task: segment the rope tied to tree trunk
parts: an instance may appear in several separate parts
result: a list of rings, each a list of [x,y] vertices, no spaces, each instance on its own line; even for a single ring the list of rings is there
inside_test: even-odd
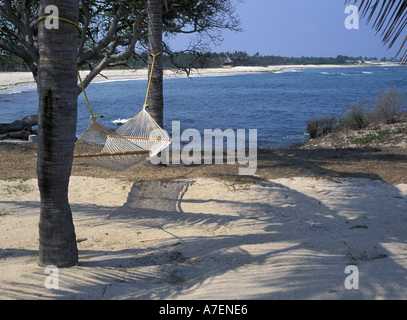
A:
[[[78,78],[79,78],[82,89],[83,92],[89,109],[91,116],[91,120],[94,121],[97,119],[95,118],[104,118],[104,116],[96,115],[94,115],[89,101],[85,90],[84,85],[81,78],[79,71],[78,69]]]
[[[144,111],[147,107],[148,108],[147,102],[150,88],[152,77],[156,57],[163,53],[161,52],[155,54],[148,52],[153,58],[152,64],[150,72],[148,84],[146,96],[144,106],[143,104],[143,109]]]
[[[82,31],[78,24],[68,19],[56,16],[49,15],[45,15],[37,19],[37,22],[39,22],[48,18],[51,18],[56,19],[61,21],[66,22],[70,24],[75,26],[78,30],[80,34]]]
[[[95,122],[96,118],[103,118],[103,116],[98,115],[94,115],[88,98],[86,93],[84,85],[80,75],[79,70],[78,71],[78,78],[80,82],[82,90],[86,100],[91,116],[91,120]],[[61,21],[68,23],[74,26],[78,29],[79,33],[81,33],[81,29],[79,26],[79,25],[72,21],[71,20],[56,16],[48,15],[44,16],[43,16],[37,19],[37,22],[39,22],[48,18],[54,18]]]
[[[101,166],[111,170],[120,171],[124,171],[134,167],[147,159],[148,156],[153,157],[169,145],[172,141],[169,137],[166,131],[162,129],[146,111],[147,105],[147,100],[149,92],[155,60],[162,52],[155,54],[149,53],[153,58],[149,79],[146,98],[142,111],[117,130],[113,131],[103,126],[95,120],[103,116],[95,116],[92,111],[79,71],[77,70],[79,80],[90,111],[92,122],[88,128],[75,143],[74,158],[80,158],[83,162]],[[49,15],[38,18],[37,22],[44,20],[49,17],[60,20],[75,26],[81,32],[80,27],[75,23],[67,19]]]

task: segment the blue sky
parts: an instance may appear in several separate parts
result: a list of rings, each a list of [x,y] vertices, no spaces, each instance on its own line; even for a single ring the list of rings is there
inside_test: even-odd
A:
[[[345,28],[345,19],[350,15],[345,13],[345,0],[245,0],[237,5],[237,13],[240,17],[242,27],[244,31],[239,33],[224,31],[224,40],[220,47],[212,47],[212,51],[216,52],[227,51],[245,51],[252,55],[258,52],[262,55],[275,55],[299,57],[304,56],[314,56],[335,57],[339,55],[378,57],[379,59],[383,57],[391,58],[396,55],[401,41],[397,42],[391,50],[381,42],[380,36],[371,28],[371,24],[366,25],[366,18],[360,20],[359,29],[349,30]],[[172,48],[176,50],[184,49],[187,39],[176,39],[171,42]]]

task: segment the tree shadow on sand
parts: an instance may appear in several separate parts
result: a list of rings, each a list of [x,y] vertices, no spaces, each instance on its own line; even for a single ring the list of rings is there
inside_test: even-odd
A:
[[[44,289],[42,297],[57,299],[377,299],[405,299],[407,295],[407,242],[406,199],[397,188],[382,182],[363,179],[335,179],[319,181],[300,188],[291,180],[275,182],[265,180],[250,186],[255,196],[248,201],[239,198],[239,189],[232,191],[233,197],[223,199],[215,194],[209,199],[188,197],[188,191],[195,187],[193,181],[153,182],[135,183],[123,208],[75,207],[83,219],[90,218],[108,223],[123,223],[127,225],[126,233],[134,233],[142,227],[160,229],[166,236],[165,240],[139,244],[120,250],[95,250],[88,248],[80,251],[80,263],[78,267],[61,270],[60,289],[51,292]],[[346,265],[356,265],[359,270],[359,290],[347,290],[344,285]],[[190,212],[182,208],[195,205],[220,205],[228,210],[220,214],[206,210]],[[20,284],[17,288],[5,283],[3,290],[17,297],[30,290],[29,285]],[[28,276],[40,283],[44,281],[43,269]],[[323,188],[317,188],[323,182]]]

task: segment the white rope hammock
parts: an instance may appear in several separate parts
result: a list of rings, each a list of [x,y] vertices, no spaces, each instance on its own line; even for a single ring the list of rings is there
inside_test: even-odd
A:
[[[94,116],[79,73],[78,71],[78,75],[91,115],[92,123],[76,142],[74,152],[74,157],[85,163],[103,167],[115,171],[125,171],[133,168],[150,157],[153,157],[166,148],[172,141],[167,134],[146,111],[147,106],[146,104],[151,81],[151,77],[155,60],[156,55],[153,55],[153,62],[150,74],[146,98],[142,111],[135,116],[115,131],[110,130],[97,122],[95,119],[101,116]]]
[[[144,107],[143,110],[115,131],[117,135],[126,139],[142,149],[149,151],[149,157],[152,157],[156,155],[168,146],[172,141],[169,137],[166,131],[162,129],[148,113]]]

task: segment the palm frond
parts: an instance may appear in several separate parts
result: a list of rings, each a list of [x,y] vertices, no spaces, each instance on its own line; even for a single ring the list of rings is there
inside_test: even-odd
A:
[[[362,18],[367,17],[367,23],[373,23],[372,27],[380,36],[384,44],[391,48],[400,37],[407,24],[407,0],[345,0],[345,4],[352,3],[358,7]],[[396,55],[397,57],[404,48],[404,52],[401,58],[401,64],[407,64],[407,50],[405,47],[407,43],[407,38],[406,36]]]

